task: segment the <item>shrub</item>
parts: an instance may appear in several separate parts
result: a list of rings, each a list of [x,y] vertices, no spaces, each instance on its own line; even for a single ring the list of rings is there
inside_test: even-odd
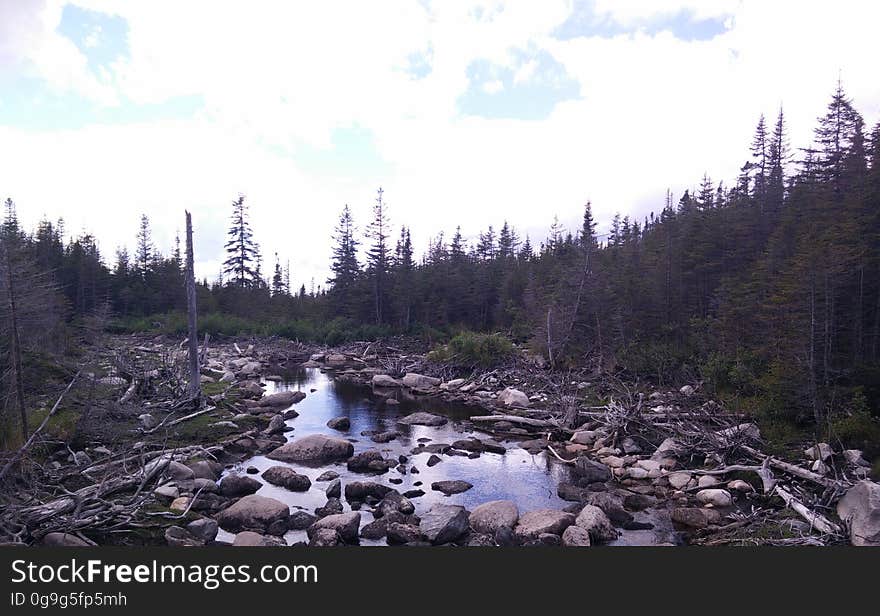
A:
[[[452,338],[447,345],[435,348],[427,357],[433,361],[470,366],[477,365],[486,368],[494,366],[510,358],[514,352],[514,347],[510,340],[500,334],[482,334],[470,332],[461,332]]]

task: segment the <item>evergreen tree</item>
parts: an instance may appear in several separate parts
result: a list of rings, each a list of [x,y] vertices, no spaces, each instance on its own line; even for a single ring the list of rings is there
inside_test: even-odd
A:
[[[378,325],[383,323],[387,289],[386,284],[390,263],[388,245],[388,222],[386,206],[383,200],[383,190],[380,186],[377,192],[377,196],[373,209],[373,217],[368,228],[367,236],[372,242],[367,253],[367,265],[373,288],[375,321]]]
[[[239,195],[237,199],[232,203],[233,211],[231,219],[231,225],[227,233],[227,241],[225,245],[227,256],[223,266],[223,275],[229,283],[239,288],[244,288],[255,286],[258,280],[258,274],[255,268],[258,255],[258,250],[254,241],[248,218],[248,209],[245,203],[245,195]]]

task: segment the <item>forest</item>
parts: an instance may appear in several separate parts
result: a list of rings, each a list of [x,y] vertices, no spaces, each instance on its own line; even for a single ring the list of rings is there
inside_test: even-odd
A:
[[[214,280],[198,281],[199,327],[213,336],[245,334],[275,336],[330,345],[406,334],[432,346],[469,332],[497,334],[544,357],[550,370],[590,367],[595,373],[658,383],[695,382],[754,415],[771,438],[802,431],[839,439],[875,454],[880,435],[880,125],[871,129],[839,85],[815,127],[813,144],[797,149],[789,143],[783,110],[759,119],[738,177],[720,183],[704,175],[697,188],[675,197],[669,192],[657,211],[642,220],[617,215],[607,233],[598,234],[590,203],[585,203],[581,228],[568,230],[553,221],[545,238],[523,237],[515,228],[516,212],[467,243],[458,227],[450,236],[436,235],[425,254],[415,255],[409,228],[394,226],[381,188],[377,191],[371,221],[354,221],[349,206],[343,206],[330,244],[331,278],[312,288],[291,288],[289,267],[262,254],[249,224],[249,203],[243,195],[233,200],[223,273]],[[101,331],[183,333],[186,329],[184,278],[179,242],[166,254],[152,243],[149,216],[143,215],[133,255],[123,248],[108,257],[89,233],[69,237],[62,221],[41,221],[35,230],[22,228],[14,199],[7,198],[0,240],[0,361],[3,367],[0,397],[7,432],[21,420],[14,409],[27,407],[54,359],[74,352]]]

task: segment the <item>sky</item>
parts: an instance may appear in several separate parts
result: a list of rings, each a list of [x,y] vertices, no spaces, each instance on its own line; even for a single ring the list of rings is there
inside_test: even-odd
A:
[[[348,203],[361,230],[367,225],[377,188],[382,186],[395,235],[401,224],[409,226],[419,253],[442,231],[449,237],[458,224],[469,238],[506,220],[538,244],[557,215],[562,225],[575,229],[588,199],[603,231],[616,211],[639,219],[661,209],[667,187],[677,197],[704,176],[732,183],[745,159],[758,117],[785,108],[792,146],[805,148],[839,78],[870,126],[880,120],[880,82],[877,78],[879,4],[865,1],[669,0],[410,0],[301,2],[193,0],[0,0],[0,198],[13,197],[24,225],[64,217],[68,234],[93,233],[109,262],[118,246],[132,247],[142,212],[151,218],[155,245],[167,254],[188,210],[193,213],[198,277],[218,277],[232,201],[242,192],[249,204],[254,232],[270,270],[276,254],[290,265],[293,284],[322,284],[327,277],[333,229],[342,207]]]

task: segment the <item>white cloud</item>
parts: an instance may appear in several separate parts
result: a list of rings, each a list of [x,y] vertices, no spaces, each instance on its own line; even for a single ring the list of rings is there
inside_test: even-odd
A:
[[[716,179],[733,180],[743,160],[759,112],[773,115],[784,102],[795,146],[807,144],[841,69],[847,89],[871,124],[880,117],[872,44],[878,9],[869,3],[665,2],[597,2],[598,9],[624,24],[690,7],[699,18],[733,14],[730,31],[709,41],[682,41],[667,33],[555,40],[552,34],[571,12],[570,2],[484,2],[479,19],[471,2],[310,3],[246,3],[74,0],[79,5],[120,15],[129,22],[129,54],[113,64],[106,79],[89,78],[82,55],[51,32],[59,9],[54,5],[17,21],[25,26],[0,33],[0,66],[23,61],[54,87],[152,104],[187,94],[203,96],[207,107],[196,119],[37,134],[0,127],[0,168],[6,172],[0,191],[14,196],[34,222],[41,213],[66,216],[73,232],[84,226],[95,231],[108,255],[119,241],[131,243],[141,210],[155,219],[159,238],[168,247],[185,206],[194,210],[197,229],[223,231],[231,200],[240,190],[249,196],[257,235],[268,259],[275,250],[290,260],[296,282],[323,281],[329,257],[328,239],[340,207],[349,202],[363,227],[377,186],[384,185],[394,224],[410,224],[419,247],[426,247],[428,237],[461,224],[466,235],[506,219],[535,236],[557,215],[574,226],[588,198],[606,224],[616,210],[640,216],[660,207],[667,185],[677,192],[698,182],[704,171]],[[582,99],[561,103],[545,121],[523,121],[461,117],[456,103],[469,86],[467,68],[477,59],[515,70],[526,81],[531,69],[515,51],[549,52],[581,86]],[[302,143],[329,150],[334,129],[357,125],[369,131],[389,172],[382,177],[311,173],[282,152]],[[431,72],[415,80],[404,70],[414,55],[430,57]],[[218,251],[200,255],[201,273],[213,277],[220,264]],[[200,240],[205,251],[223,242],[215,237]]]
[[[483,91],[489,94],[494,94],[499,92],[504,89],[504,85],[502,81],[498,80],[486,81],[482,86]]]

